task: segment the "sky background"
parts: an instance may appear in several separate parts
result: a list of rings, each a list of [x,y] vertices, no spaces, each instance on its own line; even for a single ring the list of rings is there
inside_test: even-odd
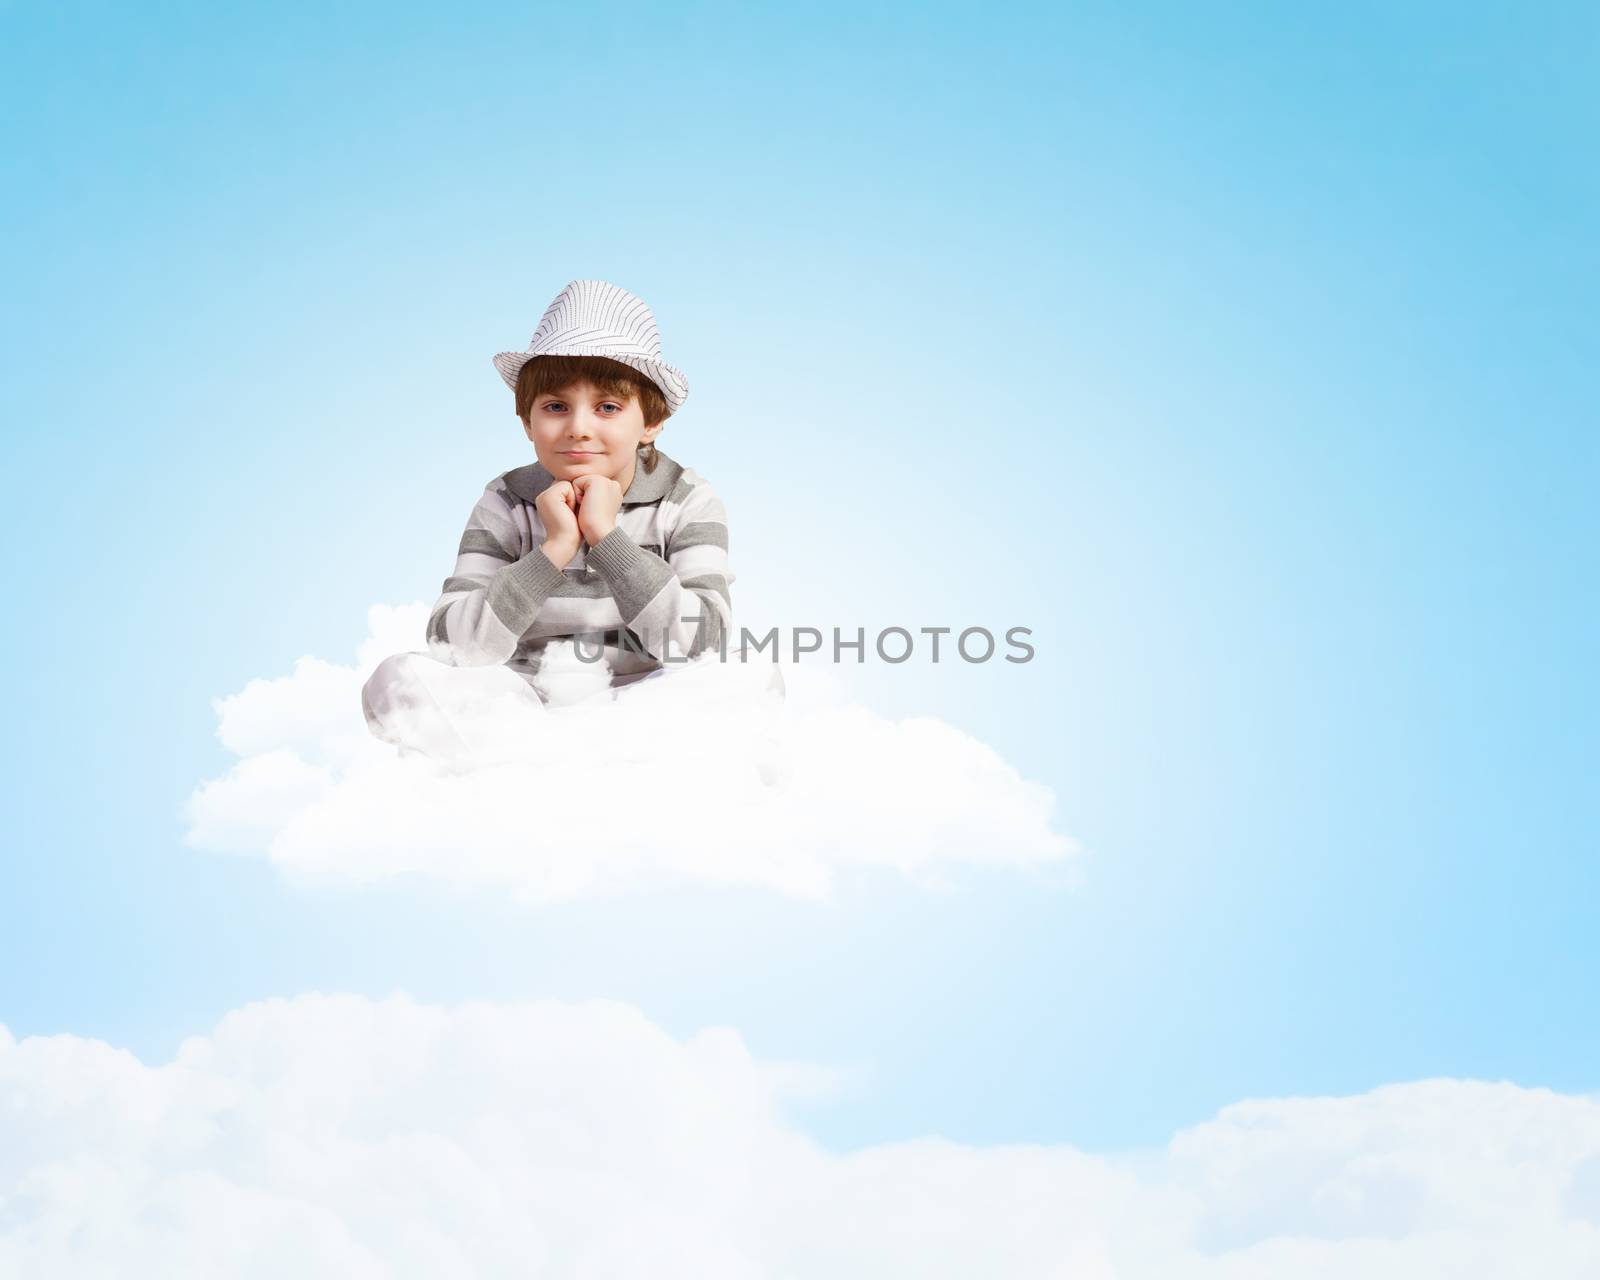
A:
[[[920,1134],[1116,1149],[1157,1142],[1240,1098],[1357,1091],[1441,1074],[1584,1092],[1600,1086],[1596,980],[1597,524],[1600,21],[1591,5],[1232,5],[766,6],[106,6],[0,4],[4,414],[8,706],[0,800],[11,819],[0,866],[0,1020],[17,1036],[68,1030],[160,1060],[227,1010],[262,996],[404,990],[426,1000],[616,997],[678,1033],[729,1024],[763,1057],[834,1063],[853,1075],[805,1128],[837,1151]],[[730,509],[735,606],[750,625],[1032,627],[1032,663],[865,665],[845,673],[858,698],[889,715],[938,715],[1055,792],[1057,826],[1086,848],[1071,882],[986,870],[937,893],[868,877],[821,904],[703,887],[543,907],[396,891],[306,892],[260,863],[185,848],[182,803],[228,764],[210,702],[310,655],[351,662],[371,604],[433,600],[486,480],[532,457],[490,355],[525,346],[546,305],[571,278],[606,278],[646,298],[692,391],[659,443],[712,481]]]

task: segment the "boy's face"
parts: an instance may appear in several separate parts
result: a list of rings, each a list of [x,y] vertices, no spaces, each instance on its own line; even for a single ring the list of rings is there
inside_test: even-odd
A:
[[[654,440],[665,423],[646,427],[640,405],[634,396],[608,394],[586,381],[579,381],[557,392],[546,392],[535,398],[524,430],[535,447],[539,461],[558,481],[595,473],[617,481],[625,487],[631,482],[638,446]]]

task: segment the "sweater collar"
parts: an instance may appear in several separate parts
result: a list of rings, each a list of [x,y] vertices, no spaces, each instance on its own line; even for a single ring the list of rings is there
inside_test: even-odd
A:
[[[658,502],[670,492],[684,469],[681,465],[657,448],[657,467],[651,472],[646,472],[642,464],[636,462],[635,473],[629,487],[622,496],[622,506],[640,505]],[[507,487],[530,504],[554,482],[554,476],[538,461],[508,471],[504,477]]]

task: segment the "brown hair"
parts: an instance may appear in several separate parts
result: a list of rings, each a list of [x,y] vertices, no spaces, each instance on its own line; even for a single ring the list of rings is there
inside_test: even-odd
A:
[[[608,357],[583,355],[547,355],[532,358],[523,365],[518,376],[515,397],[516,412],[525,424],[529,422],[536,400],[543,395],[564,390],[581,380],[587,380],[606,394],[638,400],[646,426],[652,426],[668,418],[670,411],[661,389],[651,380],[631,367]],[[655,444],[640,445],[638,456],[647,473],[653,471],[658,460]]]

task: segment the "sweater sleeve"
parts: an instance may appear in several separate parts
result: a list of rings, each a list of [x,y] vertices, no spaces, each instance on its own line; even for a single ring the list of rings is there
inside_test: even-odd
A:
[[[589,548],[588,561],[606,580],[626,626],[638,635],[641,643],[659,662],[680,662],[720,648],[732,622],[730,586],[734,579],[728,563],[728,524],[725,506],[706,481],[687,468],[674,491],[663,503],[667,510],[664,558],[637,545],[619,526]]]
[[[472,511],[459,544],[456,565],[430,615],[426,633],[429,655],[452,666],[492,665],[507,662],[544,603],[562,581],[563,574],[536,545],[524,551],[529,540],[512,517],[513,498],[492,482]]]

